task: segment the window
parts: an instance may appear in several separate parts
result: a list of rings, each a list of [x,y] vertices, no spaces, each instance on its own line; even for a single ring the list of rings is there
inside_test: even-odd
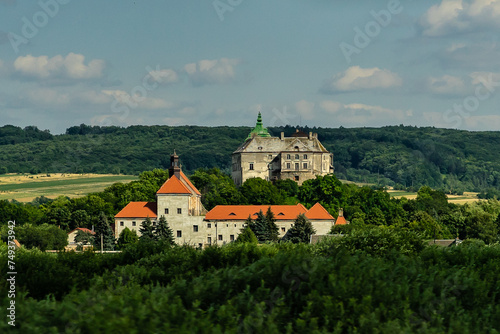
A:
[[[124,226],[124,222],[122,220],[120,223],[120,226]]]
[[[282,227],[281,229],[283,233],[286,231],[285,227]]]
[[[198,225],[193,225],[193,232],[198,232]]]
[[[167,208],[165,208],[165,214],[169,214],[169,209]]]
[[[295,177],[295,181],[299,181],[299,177],[297,174]]]
[[[182,236],[182,231],[181,230],[177,230],[177,238],[181,238]]]
[[[268,159],[271,160],[273,159],[273,156],[272,155],[268,155]]]
[[[211,237],[207,237],[207,243],[210,244],[211,244]]]
[[[304,154],[303,157],[303,159],[307,159],[308,158],[307,154]]]
[[[223,240],[223,236],[219,234],[218,236],[218,240],[221,241]]]
[[[237,224],[234,224],[234,227],[237,227]]]
[[[299,163],[295,163],[295,170],[299,170],[299,166],[300,164]]]
[[[230,241],[234,241],[235,240],[234,235],[230,235]]]
[[[177,208],[177,212],[178,214],[182,214],[182,208]]]
[[[296,160],[299,160],[300,159],[299,154],[296,154],[295,157]]]
[[[230,224],[226,224],[226,227],[230,226],[228,225]]]
[[[211,223],[207,223],[207,228],[211,228]]]
[[[250,163],[249,165],[249,169],[252,170],[254,170],[254,163]]]
[[[289,163],[287,163],[286,166],[287,169],[290,169],[291,168],[291,164]]]
[[[287,154],[286,159],[290,160],[291,159],[291,155],[289,154]]]
[[[303,163],[303,168],[306,169],[307,169],[307,163]]]
[[[136,226],[136,222],[134,220],[132,223],[132,226]]]
[[[156,226],[156,222],[152,222],[152,225],[153,227]]]

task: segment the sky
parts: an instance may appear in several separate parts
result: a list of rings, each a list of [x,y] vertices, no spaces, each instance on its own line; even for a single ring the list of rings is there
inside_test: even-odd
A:
[[[258,111],[262,112],[264,126],[294,125],[316,127],[378,127],[388,125],[407,125],[487,131],[500,129],[500,46],[498,40],[500,29],[500,0],[443,0],[439,1],[385,0],[334,1],[330,0],[221,0],[190,1],[156,0],[42,0],[38,1],[0,0],[0,126],[10,124],[23,127],[32,125],[55,134],[64,133],[68,127],[81,124],[104,126],[157,125],[254,126]]]

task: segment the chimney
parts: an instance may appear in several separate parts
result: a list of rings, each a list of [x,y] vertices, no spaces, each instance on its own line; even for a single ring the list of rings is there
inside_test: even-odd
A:
[[[179,158],[176,154],[175,149],[174,152],[170,157],[169,177],[169,178],[173,176],[174,175],[178,178],[180,179],[180,170]]]
[[[284,132],[281,132],[281,140],[284,140]]]
[[[343,217],[343,208],[341,208],[339,209],[339,213],[338,217]]]
[[[309,139],[313,139],[313,133],[311,132],[309,132],[309,136],[308,137]]]

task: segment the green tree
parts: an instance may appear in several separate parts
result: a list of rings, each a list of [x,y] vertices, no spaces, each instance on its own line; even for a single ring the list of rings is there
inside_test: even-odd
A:
[[[254,233],[249,226],[246,226],[238,236],[235,242],[238,243],[248,243],[257,244],[258,242],[258,240]]]
[[[272,242],[278,241],[279,232],[279,228],[276,224],[276,220],[274,214],[271,209],[271,207],[268,207],[265,217],[266,219],[266,237],[267,241],[274,241]]]
[[[95,226],[94,245],[97,250],[101,250],[101,235],[103,240],[103,250],[114,250],[115,240],[111,228],[108,223],[108,218],[104,212],[100,212],[97,222]]]
[[[94,244],[94,235],[91,233],[86,231],[78,230],[75,236],[74,240],[79,246],[83,246],[89,244]]]
[[[142,241],[152,241],[156,240],[155,229],[151,220],[148,216],[141,224],[140,230],[139,231],[141,234],[139,238]]]
[[[197,169],[190,178],[193,183],[202,194],[202,203],[208,211],[217,205],[234,205],[242,203],[242,197],[230,176],[223,173],[217,168],[207,169]]]
[[[135,230],[131,231],[127,226],[120,234],[120,235],[117,242],[119,249],[123,249],[126,245],[133,244],[137,242],[138,242],[139,238],[136,231]]]
[[[325,176],[317,176],[315,179],[307,180],[303,183],[299,189],[299,193],[298,198],[300,202],[308,207],[312,206],[318,202],[332,214],[335,214],[339,207],[345,207],[346,197],[342,184],[334,175],[327,175]]]
[[[163,240],[172,245],[176,244],[175,243],[173,232],[168,223],[165,217],[166,216],[161,215],[156,228],[155,235],[157,240]]]
[[[71,213],[70,220],[70,229],[74,229],[79,227],[83,227],[88,228],[91,220],[89,215],[88,215],[87,211],[83,210],[76,210]]]
[[[269,205],[286,204],[286,199],[282,192],[277,188],[270,182],[259,178],[250,178],[245,181],[241,187],[240,191],[244,199],[248,204],[260,205]]]
[[[265,216],[260,210],[255,221],[252,221],[250,215],[246,222],[250,228],[257,238],[259,242],[273,242],[278,240],[279,230],[275,223],[274,215],[269,207]]]
[[[312,223],[306,218],[304,214],[297,215],[297,217],[292,228],[288,230],[284,237],[281,239],[284,241],[289,241],[293,243],[309,243],[311,235],[312,235],[316,232],[312,225]]]

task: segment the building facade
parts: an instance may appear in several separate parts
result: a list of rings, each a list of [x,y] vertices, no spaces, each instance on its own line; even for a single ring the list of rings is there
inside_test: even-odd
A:
[[[260,211],[264,213],[270,208],[274,214],[279,231],[279,236],[283,237],[293,225],[295,220],[299,214],[304,214],[311,222],[317,234],[327,234],[336,220],[318,203],[308,210],[302,204],[292,205],[220,205],[207,212],[201,202],[201,194],[180,169],[178,156],[174,153],[171,157],[169,172],[169,178],[160,188],[156,194],[156,202],[131,202],[126,206],[115,216],[114,231],[116,238],[127,227],[131,230],[135,230],[140,236],[141,223],[149,217],[155,226],[160,217],[164,216],[173,232],[174,238],[177,244],[186,244],[198,247],[217,244],[221,245],[234,241],[245,227],[245,222],[248,217],[255,219]]]
[[[272,137],[262,123],[262,118],[259,112],[256,126],[251,132],[245,141],[232,155],[232,179],[238,187],[248,179],[257,177],[271,181],[282,179],[290,179],[295,181],[300,185],[306,180],[333,173],[333,154],[327,151],[318,139],[317,134],[311,132],[307,134],[298,130],[290,137],[285,137],[283,131],[280,137]]]

